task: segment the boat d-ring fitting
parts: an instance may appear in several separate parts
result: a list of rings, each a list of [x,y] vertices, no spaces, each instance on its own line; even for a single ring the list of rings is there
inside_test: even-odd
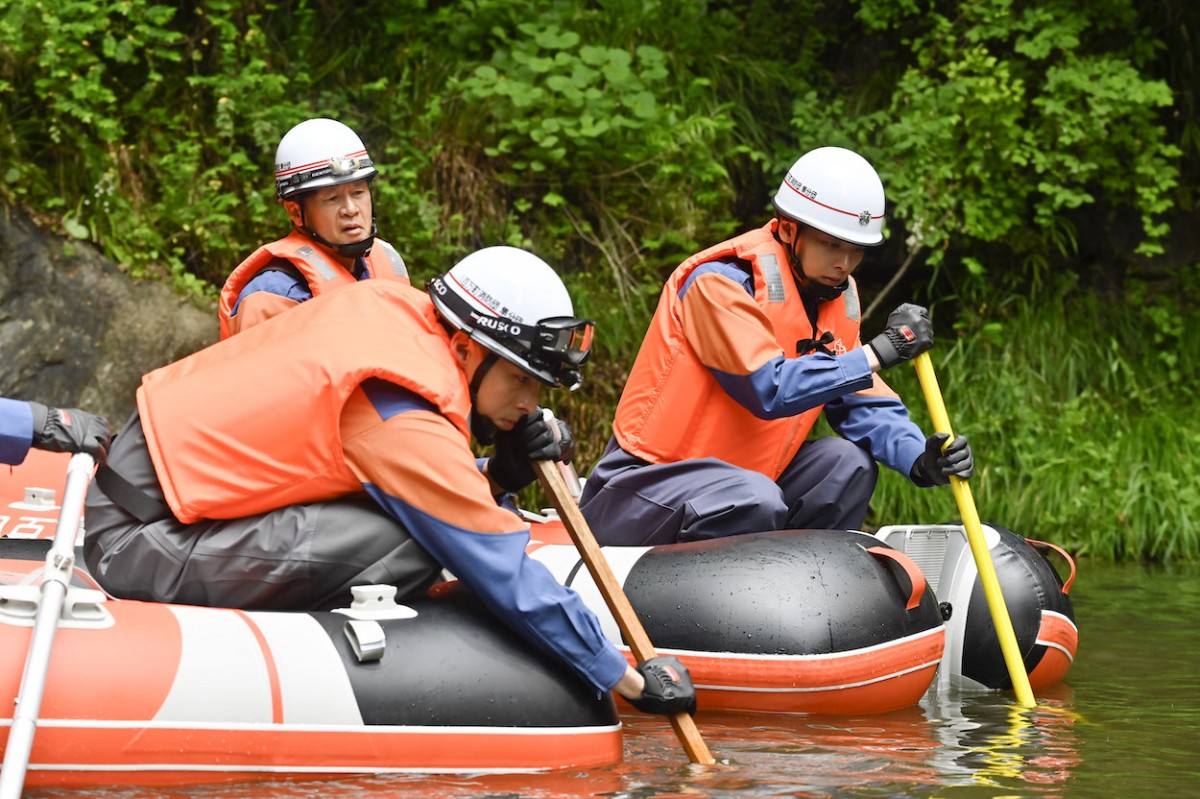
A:
[[[334,612],[351,617],[344,625],[344,634],[352,647],[359,662],[363,663],[381,660],[386,647],[386,635],[380,621],[387,620],[409,619],[417,616],[416,611],[409,607],[395,602],[396,587],[391,585],[362,585],[351,587],[353,601],[350,607],[335,609]]]
[[[372,662],[381,660],[386,650],[386,637],[382,627],[376,620],[350,619],[345,622],[344,633],[352,648],[357,659],[361,663]]]

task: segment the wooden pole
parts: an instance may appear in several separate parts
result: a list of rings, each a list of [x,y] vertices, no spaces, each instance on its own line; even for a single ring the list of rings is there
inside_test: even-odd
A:
[[[562,473],[554,461],[543,460],[532,462],[543,488],[547,492],[563,523],[638,662],[654,657],[656,653],[642,625],[592,533],[576,502],[571,496]],[[688,713],[680,713],[669,717],[675,732],[692,763],[711,765],[716,763],[692,718]]]

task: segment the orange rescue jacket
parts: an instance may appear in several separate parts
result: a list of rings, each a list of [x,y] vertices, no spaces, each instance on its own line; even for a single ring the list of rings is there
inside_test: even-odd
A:
[[[136,398],[151,457],[168,504],[179,521],[239,518],[292,504],[322,501],[364,490],[344,461],[339,427],[342,409],[352,392],[368,378],[380,378],[409,389],[430,402],[459,429],[469,447],[469,392],[465,377],[453,359],[448,338],[426,293],[393,281],[363,281],[300,305],[267,325],[258,325],[144,376]]]
[[[301,231],[293,230],[287,237],[260,247],[233,270],[222,287],[218,310],[220,333],[222,339],[230,337],[230,317],[243,289],[261,270],[277,258],[287,260],[303,275],[314,298],[329,289],[358,282],[353,275]],[[393,246],[377,237],[365,260],[370,279],[390,279],[410,283],[406,264]]]
[[[614,435],[623,450],[654,464],[710,457],[777,479],[803,443],[824,406],[817,406],[795,417],[769,420],[756,417],[725,392],[685,338],[681,316],[680,289],[700,263],[738,258],[752,264],[755,300],[771,323],[776,341],[786,357],[797,357],[797,342],[831,332],[835,340],[827,347],[837,355],[859,346],[860,312],[856,285],[851,277],[849,287],[836,299],[820,303],[815,335],[790,268],[786,250],[774,239],[775,219],[766,225],[712,247],[687,259],[668,279],[618,405],[614,422]],[[861,393],[893,393],[877,378],[873,388]]]

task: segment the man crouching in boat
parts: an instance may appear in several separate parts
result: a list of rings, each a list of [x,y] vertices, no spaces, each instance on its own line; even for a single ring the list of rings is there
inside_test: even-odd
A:
[[[889,316],[885,331],[864,346],[859,340],[860,306],[853,272],[864,256],[864,248],[883,243],[884,190],[875,169],[856,152],[825,146],[807,153],[792,166],[773,200],[778,215],[768,223],[689,258],[669,277],[615,413],[614,435],[583,489],[580,505],[599,542],[611,545],[653,545],[780,529],[861,529],[876,482],[878,460],[923,487],[947,483],[950,475],[968,478],[974,465],[966,437],[957,437],[944,454],[945,433],[924,437],[904,405],[876,373],[910,359],[933,346],[933,330],[925,308],[904,303]],[[839,436],[805,440],[821,410]]]
[[[592,322],[578,319],[562,281],[544,261],[520,249],[493,246],[470,255],[422,292],[396,281],[364,281],[314,299],[146,376],[137,392],[137,410],[114,442],[107,467],[100,470],[86,498],[85,560],[96,580],[115,597],[249,609],[326,609],[347,604],[354,584],[395,584],[399,598],[423,591],[445,566],[518,633],[574,668],[599,691],[615,690],[645,712],[671,714],[695,709],[695,693],[685,668],[675,659],[652,658],[634,669],[605,637],[597,619],[574,592],[559,585],[545,567],[525,554],[529,527],[500,502],[535,478],[529,459],[568,459],[574,442],[566,425],[537,409],[540,384],[575,387],[591,344]],[[496,454],[479,465],[469,447],[473,429],[494,439]]]

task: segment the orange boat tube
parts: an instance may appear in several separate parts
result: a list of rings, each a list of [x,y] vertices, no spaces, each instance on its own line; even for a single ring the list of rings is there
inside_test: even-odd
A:
[[[522,642],[463,590],[385,610],[312,613],[250,612],[107,598],[84,574],[77,572],[58,631],[25,782],[26,786],[167,785],[295,776],[320,777],[396,772],[511,772],[599,766],[622,760],[621,727],[612,697],[598,697],[579,677]],[[35,609],[36,583],[47,542],[0,539],[0,696],[0,745],[6,743]]]

